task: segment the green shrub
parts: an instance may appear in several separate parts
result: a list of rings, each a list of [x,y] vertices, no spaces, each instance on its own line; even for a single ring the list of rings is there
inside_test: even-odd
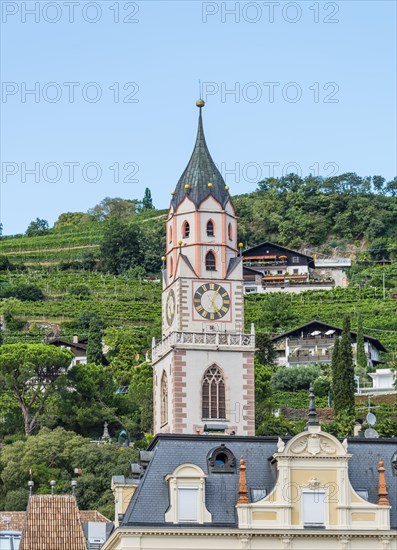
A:
[[[331,379],[328,377],[324,376],[320,376],[313,383],[315,396],[318,397],[328,397],[329,393],[331,389]]]
[[[20,285],[9,285],[0,289],[0,298],[14,298],[18,299],[22,301],[41,301],[45,299],[45,296],[40,288],[34,285],[26,284],[22,284]]]
[[[315,364],[311,366],[299,367],[281,367],[274,373],[271,380],[271,384],[273,388],[278,390],[293,391],[304,389],[308,390],[310,386],[321,374],[321,368]]]

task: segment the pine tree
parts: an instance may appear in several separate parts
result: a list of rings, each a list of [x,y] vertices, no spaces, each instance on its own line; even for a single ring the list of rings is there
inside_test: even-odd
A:
[[[87,354],[87,363],[102,364],[102,326],[98,317],[94,316],[90,321],[88,337]]]
[[[345,415],[350,417],[354,416],[355,408],[355,403],[354,399],[355,387],[354,370],[353,357],[351,344],[350,321],[349,317],[345,317],[343,325],[342,337],[339,343],[334,350],[332,365],[333,377],[334,405],[335,414],[338,417]]]
[[[154,207],[152,199],[151,192],[149,188],[146,188],[144,194],[144,196],[142,202],[142,206],[143,210],[155,209],[154,208]]]
[[[365,351],[364,340],[363,327],[362,318],[360,314],[358,317],[357,341],[357,366],[358,374],[362,377],[366,375],[367,367],[367,359]]]

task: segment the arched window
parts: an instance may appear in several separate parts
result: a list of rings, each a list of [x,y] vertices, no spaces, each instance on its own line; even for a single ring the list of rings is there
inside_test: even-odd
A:
[[[207,223],[207,236],[209,236],[213,237],[214,235],[214,224],[212,220],[209,220]]]
[[[161,381],[160,398],[160,421],[162,426],[168,422],[168,381],[166,372],[164,370]]]
[[[206,270],[211,271],[215,271],[216,269],[216,260],[215,256],[213,252],[209,251],[206,255],[205,262],[206,266]]]
[[[233,232],[232,225],[230,222],[228,225],[228,236],[229,240],[233,240]]]
[[[183,224],[182,233],[183,238],[189,238],[190,234],[190,225],[186,220]]]
[[[225,386],[222,371],[215,365],[213,365],[205,372],[202,385],[202,417],[205,419],[224,419],[226,416],[225,407]]]
[[[173,276],[173,259],[174,258],[170,257],[169,266],[169,277],[172,278]]]
[[[169,243],[172,243],[173,232],[172,231],[172,226],[170,226],[169,231]]]

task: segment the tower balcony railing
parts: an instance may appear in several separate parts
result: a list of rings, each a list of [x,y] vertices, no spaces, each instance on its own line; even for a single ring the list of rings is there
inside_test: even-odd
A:
[[[157,359],[169,351],[172,347],[200,347],[201,345],[206,347],[210,346],[214,349],[222,349],[224,350],[240,348],[249,350],[255,348],[255,334],[208,332],[191,332],[189,331],[183,332],[176,331],[171,333],[166,337],[152,346],[152,361]]]

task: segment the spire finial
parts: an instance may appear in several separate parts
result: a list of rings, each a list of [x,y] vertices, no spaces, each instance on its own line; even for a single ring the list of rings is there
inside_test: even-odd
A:
[[[387,497],[388,493],[387,486],[385,478],[385,472],[384,463],[382,457],[379,457],[378,468],[379,477],[378,484],[378,500],[377,504],[383,506],[389,506],[390,503]]]
[[[313,384],[311,384],[310,387],[309,392],[310,392],[309,396],[310,400],[308,414],[308,418],[307,427],[312,426],[318,426],[319,422],[317,417],[317,413],[315,403],[315,397]]]
[[[246,469],[245,462],[243,457],[241,457],[240,462],[240,469],[239,467],[240,473],[238,491],[238,499],[236,504],[249,504],[247,485],[246,478]]]
[[[204,100],[200,99],[199,98],[196,102],[196,106],[200,108],[200,111],[205,105],[205,104]]]

